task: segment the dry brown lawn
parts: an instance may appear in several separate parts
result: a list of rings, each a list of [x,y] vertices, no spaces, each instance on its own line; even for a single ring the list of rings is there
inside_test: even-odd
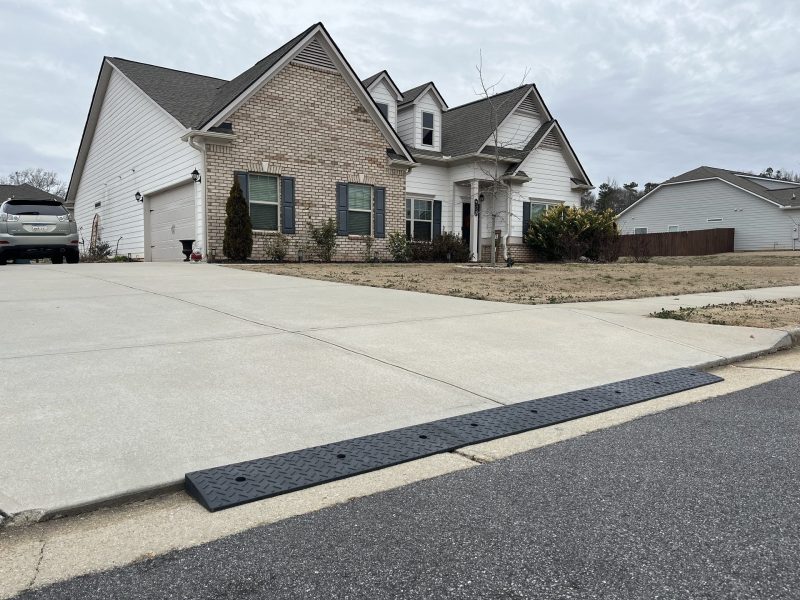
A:
[[[515,303],[530,304],[604,300],[758,288],[800,284],[800,252],[771,252],[728,254],[710,256],[657,258],[648,263],[619,262],[614,264],[546,263],[518,265],[510,269],[450,264],[342,263],[269,263],[234,266],[248,270],[354,284]]]
[[[800,328],[800,299],[781,299],[769,301],[749,301],[745,303],[713,305],[697,308],[689,308],[685,307],[675,310],[663,310],[650,316],[683,320],[691,322],[738,326],[744,326],[770,328]]]

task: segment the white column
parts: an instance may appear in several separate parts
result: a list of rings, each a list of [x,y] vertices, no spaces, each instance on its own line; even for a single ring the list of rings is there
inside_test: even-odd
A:
[[[470,248],[473,257],[471,261],[477,262],[479,258],[479,253],[481,233],[479,229],[479,219],[474,210],[475,204],[479,195],[479,184],[478,180],[474,179],[470,183],[471,218],[470,229]]]

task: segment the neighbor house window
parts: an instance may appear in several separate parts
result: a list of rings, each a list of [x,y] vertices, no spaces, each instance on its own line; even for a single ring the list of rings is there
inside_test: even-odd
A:
[[[678,232],[679,230],[679,226],[677,225],[669,225],[668,228],[668,232]]]
[[[406,199],[406,235],[408,239],[431,241],[432,236],[433,206],[433,202],[429,200],[411,199]]]
[[[385,118],[388,120],[389,114],[388,108],[388,104],[386,103],[377,102],[376,104],[378,108]]]
[[[348,202],[348,234],[369,236],[371,233],[371,227],[372,187],[367,185],[352,184],[348,184],[347,188]]]
[[[278,231],[278,178],[275,176],[248,174],[248,196],[252,226],[254,230]]]
[[[426,112],[422,112],[422,144],[424,145],[433,146],[433,139],[434,117],[433,113]]]
[[[646,227],[635,227],[634,230],[634,234],[647,234],[648,232],[648,228]]]

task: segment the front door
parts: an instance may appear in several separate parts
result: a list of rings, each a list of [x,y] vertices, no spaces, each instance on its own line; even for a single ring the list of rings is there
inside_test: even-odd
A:
[[[470,240],[471,212],[471,203],[462,203],[462,218],[461,235],[463,242],[470,248]]]

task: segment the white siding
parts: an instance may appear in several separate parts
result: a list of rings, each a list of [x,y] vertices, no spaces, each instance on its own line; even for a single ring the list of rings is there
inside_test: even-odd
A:
[[[512,197],[512,214],[521,217],[512,219],[512,226],[511,237],[522,237],[522,202],[528,201],[532,198],[564,203],[570,205],[576,206],[580,204],[580,192],[572,189],[570,178],[575,176],[561,150],[557,150],[540,147],[532,152],[523,162],[520,169],[526,173],[532,180],[514,187],[514,193]]]
[[[441,167],[433,165],[419,165],[411,170],[406,179],[406,197],[414,197],[416,193],[426,197],[432,196],[436,200],[442,201],[442,222],[444,231],[453,231],[453,208],[452,195],[453,187],[446,167]]]
[[[670,225],[678,225],[680,231],[685,231],[718,228],[735,228],[735,250],[792,249],[792,216],[800,223],[800,210],[783,210],[761,199],[718,180],[663,186],[619,218],[618,222],[622,233],[632,233],[635,227],[647,227],[649,233],[666,232]],[[722,218],[722,221],[708,222],[709,218]]]
[[[415,118],[415,112],[413,104],[400,108],[398,111],[398,121],[397,132],[402,141],[409,146],[414,146]]]
[[[419,148],[427,149],[437,151],[441,151],[441,109],[436,99],[430,90],[417,100],[415,110],[416,114],[414,140],[413,146]],[[434,127],[433,134],[433,146],[422,145],[422,112],[428,112],[433,114]]]
[[[384,103],[388,105],[388,120],[392,127],[397,129],[397,102],[396,98],[384,79],[382,79],[370,89],[370,93],[375,102]]]
[[[531,113],[526,111],[517,110],[513,113],[502,123],[498,129],[497,142],[498,146],[519,149],[523,149],[532,136],[539,127],[541,123],[539,119]],[[493,137],[488,140],[488,145],[495,145],[495,141]]]
[[[135,201],[136,191],[147,194],[187,179],[193,168],[201,169],[199,153],[179,138],[186,130],[167,115],[123,76],[113,70],[76,194],[75,217],[79,228],[83,228],[81,235],[88,245],[94,214],[100,213],[101,239],[115,246],[120,235],[119,252],[140,257],[144,255],[144,229],[143,204]],[[202,236],[202,215],[197,211],[197,240]],[[198,184],[196,204],[200,202]],[[98,201],[102,205],[95,210]]]

